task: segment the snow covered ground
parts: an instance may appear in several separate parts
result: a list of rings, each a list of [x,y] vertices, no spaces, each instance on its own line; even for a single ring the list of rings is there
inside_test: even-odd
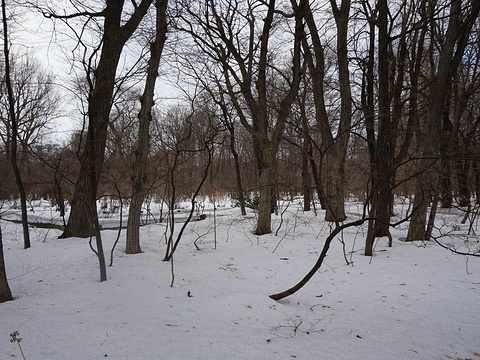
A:
[[[214,214],[210,205],[206,206],[207,219],[190,223],[174,258],[175,284],[171,287],[172,263],[162,261],[165,251],[164,222],[141,227],[142,254],[125,255],[125,231],[114,253],[114,265],[107,268],[108,281],[100,283],[97,258],[88,246],[88,239],[57,239],[60,230],[31,228],[32,248],[23,250],[21,225],[1,220],[7,273],[14,300],[0,305],[0,359],[22,359],[18,344],[10,342],[10,333],[18,330],[26,360],[84,359],[370,359],[480,359],[480,258],[456,255],[433,242],[405,243],[407,223],[393,230],[393,247],[388,248],[386,239],[379,239],[372,258],[362,255],[366,228],[348,228],[339,240],[335,240],[321,269],[303,289],[286,299],[276,302],[267,296],[282,291],[296,284],[313,267],[330,228],[323,221],[323,213],[303,212],[298,201],[290,203],[281,223],[279,215],[274,217],[273,234],[259,237],[252,234],[256,216],[251,210],[245,218],[226,201]],[[468,225],[460,225],[462,213],[452,210],[440,213],[438,223],[444,231],[462,235]],[[442,237],[445,244],[471,250],[479,248],[479,237]],[[45,203],[35,207],[30,220],[49,221],[57,214]],[[116,230],[103,230],[102,235],[109,264],[110,251],[117,234]],[[355,204],[349,204],[349,220],[356,219],[361,211]],[[12,219],[19,214],[15,211],[5,212],[4,206],[2,219]],[[340,239],[345,243],[345,257]],[[113,221],[111,216],[101,222]]]

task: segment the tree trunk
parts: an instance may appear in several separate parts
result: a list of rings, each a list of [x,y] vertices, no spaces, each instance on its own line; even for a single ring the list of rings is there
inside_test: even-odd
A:
[[[4,261],[3,242],[1,226],[0,224],[0,303],[7,301],[13,300],[12,294],[7,280],[6,273],[5,265]]]
[[[321,173],[322,163],[322,158],[321,158],[319,163],[320,167],[320,169],[317,168],[317,165],[313,156],[313,152],[311,147],[310,147],[308,155],[309,155],[309,160],[313,178],[318,197],[322,210],[326,210],[327,206],[326,205],[325,192],[320,178],[319,173]]]
[[[325,187],[326,201],[326,206],[327,206],[325,218],[326,221],[335,222],[341,222],[345,220],[346,216],[344,207],[345,185],[344,173],[345,165],[345,154],[340,148],[340,151],[337,147],[333,147],[327,151],[325,156],[327,165],[324,168],[324,173],[323,182]]]
[[[10,124],[11,122],[11,134],[7,134],[7,137],[11,135],[11,139],[9,153],[9,158],[14,174],[15,179],[20,196],[22,225],[23,229],[24,247],[26,249],[30,247],[30,242],[27,213],[26,200],[26,194],[17,161],[17,137],[18,131],[15,104],[15,100],[13,96],[13,90],[10,75],[10,62],[8,41],[8,27],[6,13],[6,7],[5,0],[2,0],[2,16],[4,39],[5,74],[5,81],[7,89],[8,97]]]
[[[414,207],[406,241],[423,240],[428,240],[426,230],[427,212],[430,199],[433,176],[433,171],[436,167],[439,153],[438,139],[445,108],[446,98],[449,93],[452,75],[456,70],[466,46],[469,34],[480,12],[480,2],[474,2],[468,14],[462,14],[463,23],[460,18],[462,7],[462,0],[454,0],[451,4],[449,21],[444,45],[440,53],[437,73],[431,84],[427,120],[427,134],[423,145],[424,157],[421,162],[420,173],[417,178]]]
[[[336,0],[330,0],[337,28],[337,55],[339,79],[340,97],[340,119],[337,137],[334,143],[327,148],[326,157],[326,166],[325,171],[333,181],[331,184],[327,184],[327,198],[330,204],[327,204],[326,221],[342,221],[346,219],[344,206],[345,186],[345,162],[350,135],[352,108],[352,104],[349,73],[348,49],[347,47],[348,41],[347,36],[351,0],[342,0],[339,8],[336,3]]]
[[[87,75],[91,87],[88,100],[88,129],[87,138],[84,150],[80,158],[80,168],[71,205],[71,213],[65,231],[60,237],[64,238],[73,236],[84,237],[89,237],[94,226],[92,215],[96,205],[90,201],[96,197],[97,183],[102,170],[109,118],[113,97],[113,93],[116,82],[116,72],[123,47],[135,30],[151,4],[152,0],[144,0],[135,7],[135,11],[128,20],[121,25],[124,0],[107,0],[104,12],[104,33],[102,39],[102,45],[99,63],[95,70],[89,68]],[[91,168],[94,168],[95,176],[91,176]]]
[[[168,0],[156,0],[156,6],[157,10],[156,17],[156,36],[150,47],[151,56],[148,65],[144,92],[140,99],[141,103],[141,107],[139,115],[139,125],[138,142],[135,154],[135,162],[133,168],[133,187],[132,198],[129,211],[126,241],[126,253],[131,254],[142,253],[139,234],[140,230],[141,209],[146,193],[145,184],[146,176],[146,172],[149,144],[149,126],[152,119],[152,115],[151,111],[154,104],[154,89],[158,73],[158,69],[161,56],[166,38],[167,27],[166,16],[166,11]]]
[[[300,33],[302,46],[312,81],[316,120],[322,139],[322,150],[324,154],[323,173],[322,182],[324,186],[326,211],[325,220],[339,222],[345,220],[344,199],[344,170],[348,142],[350,134],[351,118],[351,95],[347,51],[347,35],[350,0],[343,0],[339,9],[335,0],[330,0],[337,28],[337,54],[340,94],[340,117],[335,138],[327,114],[324,97],[324,84],[325,66],[324,51],[318,34],[318,30],[308,1],[302,2],[298,9],[301,13],[309,29],[312,45],[308,44],[304,29]]]
[[[262,170],[259,181],[260,191],[258,214],[257,226],[255,232],[256,235],[262,235],[266,234],[271,233],[272,194],[272,182],[274,173],[272,166],[267,166],[262,168]]]
[[[468,180],[470,169],[470,159],[456,159],[456,171],[458,186],[458,202],[459,206],[463,207],[467,207],[470,203],[470,190],[468,184]]]
[[[474,180],[475,186],[476,204],[480,204],[480,166],[478,165],[478,161],[474,160],[473,163]]]
[[[440,190],[441,194],[440,201],[441,199],[441,208],[452,208],[453,204],[452,188],[451,175],[452,171],[451,170],[451,160],[448,158],[443,158],[441,167],[442,167],[440,175],[441,177],[441,186]]]
[[[137,193],[132,194],[132,197],[129,209],[127,228],[126,247],[125,253],[129,254],[134,254],[142,252],[140,244],[140,228],[141,210],[144,198],[144,194],[143,194],[138,191],[144,189],[138,189],[133,190]]]
[[[304,201],[304,211],[311,211],[311,181],[309,172],[308,151],[309,143],[308,145],[309,140],[308,136],[304,136],[301,157],[302,155],[301,179],[302,177],[302,190]]]
[[[232,155],[234,159],[234,164],[236,177],[237,193],[238,200],[240,205],[241,213],[242,215],[246,215],[245,199],[244,194],[241,175],[239,157],[238,153],[235,146],[235,137],[234,128],[233,124],[227,125],[230,135],[230,148]]]
[[[82,165],[75,187],[74,194],[71,203],[71,210],[67,224],[63,233],[59,238],[66,238],[75,236],[78,237],[86,238],[94,235],[93,230],[94,226],[91,214],[96,212],[96,204],[90,201],[91,197],[96,198],[96,193],[92,195],[93,185],[86,168]],[[86,156],[86,151],[84,153]]]
[[[431,182],[428,182],[428,187],[422,186],[421,182],[417,180],[413,205],[413,210],[407,235],[407,241],[426,240],[426,228],[427,214],[430,197],[430,186]],[[423,177],[424,181],[432,180],[431,177],[427,177],[426,174]]]
[[[392,173],[391,169],[393,161],[393,151],[390,106],[388,56],[387,50],[388,46],[387,20],[388,6],[386,0],[382,0],[378,2],[378,26],[379,30],[378,39],[378,80],[379,84],[378,103],[378,135],[374,149],[372,183],[372,206],[370,212],[370,217],[374,220],[369,222],[369,228],[367,235],[365,249],[365,256],[372,256],[374,239],[376,237],[386,236],[389,232],[390,211],[392,203],[392,192],[390,187],[392,180]]]

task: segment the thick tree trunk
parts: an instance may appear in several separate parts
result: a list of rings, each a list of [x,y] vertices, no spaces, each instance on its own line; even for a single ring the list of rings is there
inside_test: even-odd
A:
[[[255,230],[255,235],[262,235],[266,234],[271,233],[272,194],[272,182],[274,174],[272,166],[262,167],[262,170],[259,181],[260,191],[257,226]]]
[[[127,228],[126,247],[125,253],[130,254],[134,254],[142,252],[140,244],[140,228],[141,210],[143,203],[144,195],[141,191],[144,189],[137,189],[133,190],[137,192],[132,195],[132,197],[129,209]]]
[[[94,225],[94,219],[91,215],[96,205],[90,201],[96,197],[97,182],[102,171],[110,110],[112,105],[113,93],[116,81],[116,72],[123,47],[135,30],[151,4],[152,0],[144,0],[136,7],[134,12],[128,20],[122,25],[123,0],[107,0],[104,12],[104,33],[102,39],[102,45],[99,63],[95,70],[89,69],[88,77],[91,85],[88,102],[88,129],[87,138],[84,150],[80,158],[80,168],[73,197],[71,213],[65,231],[60,237],[64,238],[73,236],[84,237],[90,236]],[[92,168],[95,174],[91,174]]]
[[[378,135],[374,149],[372,183],[372,207],[370,211],[370,217],[374,220],[369,222],[369,228],[366,239],[365,252],[365,256],[371,256],[373,251],[374,238],[388,235],[389,231],[390,211],[392,203],[391,179],[393,158],[393,146],[391,136],[392,129],[391,122],[389,84],[389,74],[387,54],[388,43],[387,22],[388,5],[386,0],[382,0],[378,2],[378,26],[379,30],[378,39],[378,79],[379,83],[378,106]]]
[[[341,222],[345,220],[346,216],[344,207],[345,187],[344,171],[345,167],[345,152],[334,147],[331,147],[326,153],[326,164],[324,167],[324,173],[323,182],[325,187],[326,201],[326,211],[325,220],[332,222]]]
[[[7,280],[6,273],[5,265],[4,261],[3,242],[1,226],[0,224],[0,303],[7,301],[13,300],[12,294]]]
[[[330,0],[337,28],[337,40],[336,42],[339,79],[340,97],[340,119],[337,137],[333,144],[328,144],[326,155],[326,166],[325,171],[333,181],[331,184],[327,184],[327,198],[331,203],[327,205],[326,221],[342,221],[346,219],[344,206],[345,186],[345,162],[351,127],[352,103],[349,73],[348,49],[347,46],[348,42],[347,35],[351,0],[342,0],[339,8],[334,0]]]
[[[135,154],[132,200],[130,205],[127,228],[126,245],[126,254],[132,254],[141,253],[140,238],[139,234],[140,228],[141,209],[146,193],[145,185],[146,177],[146,172],[149,144],[149,126],[152,119],[152,115],[151,111],[154,104],[154,89],[158,73],[158,69],[161,56],[166,38],[167,27],[166,16],[166,11],[168,0],[156,0],[156,6],[157,10],[156,17],[156,37],[150,48],[151,56],[148,65],[144,92],[141,98],[141,107],[139,115],[139,125],[138,142]]]
[[[413,210],[407,235],[407,241],[426,240],[426,228],[428,205],[429,205],[431,192],[430,191],[430,185],[432,178],[425,175],[423,179],[428,182],[428,186],[422,186],[421,182],[417,180],[417,182],[413,206]]]
[[[373,207],[375,208],[374,218],[375,222],[374,236],[379,237],[387,235],[389,226],[390,216],[390,211],[392,204],[392,192],[390,186],[392,181],[391,176],[392,172],[393,154],[392,129],[390,107],[388,54],[388,37],[387,22],[388,6],[386,0],[382,0],[378,2],[378,25],[379,29],[378,40],[378,63],[379,92],[378,97],[379,107],[378,118],[379,126],[375,156],[374,186],[372,190],[376,193],[373,198],[376,203]]]
[[[71,210],[67,224],[63,233],[59,238],[66,238],[75,236],[85,238],[94,235],[93,230],[93,220],[91,216],[96,210],[96,203],[92,203],[90,199],[95,198],[97,193],[93,194],[93,185],[88,170],[82,166],[76,183],[73,197],[71,203]],[[86,152],[83,154],[87,155]]]

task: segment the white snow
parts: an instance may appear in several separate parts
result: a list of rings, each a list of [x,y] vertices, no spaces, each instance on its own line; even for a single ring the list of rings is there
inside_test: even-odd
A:
[[[100,283],[97,257],[88,246],[88,239],[58,239],[59,230],[31,228],[32,248],[23,250],[21,225],[1,220],[7,275],[15,300],[0,304],[0,359],[22,359],[17,343],[10,343],[10,333],[18,330],[26,360],[85,359],[325,359],[480,359],[480,258],[453,254],[433,242],[404,243],[407,223],[392,231],[393,247],[389,248],[384,237],[377,241],[373,258],[362,256],[366,227],[347,229],[343,235],[347,259],[354,264],[346,264],[340,240],[335,240],[321,269],[299,292],[276,303],[268,295],[282,291],[296,284],[310,269],[317,259],[329,230],[323,219],[324,213],[304,213],[297,199],[290,204],[280,228],[280,215],[274,216],[273,233],[259,237],[254,235],[255,215],[252,211],[244,218],[238,208],[231,208],[227,203],[216,211],[216,250],[212,205],[206,206],[207,220],[190,223],[174,257],[175,282],[171,288],[171,263],[162,261],[165,250],[165,223],[148,225],[141,228],[142,254],[125,255],[125,230],[114,253],[114,265],[107,268],[108,281]],[[443,230],[459,235],[466,231],[468,224],[460,225],[462,214],[455,210],[442,212],[438,217]],[[479,250],[479,237],[451,236],[441,239],[446,245]],[[56,214],[45,204],[36,207],[31,219],[50,221]],[[118,231],[105,229],[102,234],[108,264],[112,245]],[[357,204],[349,204],[349,221],[358,218]],[[18,211],[11,210],[3,219],[18,216]],[[184,217],[188,208],[177,214]],[[182,223],[176,223],[177,232]]]

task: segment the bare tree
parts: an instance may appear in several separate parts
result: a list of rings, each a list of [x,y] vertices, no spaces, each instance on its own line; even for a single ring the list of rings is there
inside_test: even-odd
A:
[[[439,158],[439,131],[442,127],[441,123],[445,110],[445,106],[452,82],[452,76],[456,72],[468,42],[469,34],[479,15],[480,9],[480,1],[469,1],[465,7],[461,0],[452,0],[448,15],[448,26],[443,44],[439,49],[437,70],[433,77],[429,91],[428,112],[426,120],[427,134],[422,145],[423,157],[421,164],[421,172],[417,178],[417,183],[415,191],[414,210],[408,231],[407,240],[428,240],[427,217],[427,212],[431,196],[432,186],[435,187],[434,175],[433,171]]]
[[[164,142],[164,156],[168,158],[168,194],[169,212],[167,245],[164,261],[171,261],[183,234],[195,211],[196,198],[207,178],[212,162],[212,155],[214,150],[216,137],[223,127],[214,114],[210,114],[203,111],[192,111],[187,113],[184,109],[172,109],[165,122],[163,132],[167,137]],[[188,198],[192,206],[174,241],[175,229],[175,214],[178,198]]]
[[[304,29],[301,30],[302,47],[305,59],[308,66],[310,80],[312,87],[315,110],[315,118],[321,137],[321,148],[325,163],[322,169],[322,178],[325,188],[326,220],[338,222],[346,219],[344,207],[345,187],[345,162],[350,133],[352,104],[349,74],[349,64],[347,54],[347,47],[348,23],[350,8],[350,0],[343,0],[338,7],[336,1],[330,1],[337,29],[336,36],[336,52],[338,67],[337,71],[339,84],[340,106],[340,114],[338,122],[333,123],[327,112],[327,108],[325,104],[325,59],[324,50],[311,5],[308,1],[301,1],[296,11],[304,17],[308,32]]]
[[[12,83],[11,85],[10,57],[9,44],[8,22],[6,12],[6,7],[5,0],[2,0],[2,18],[4,43],[5,73],[5,80],[8,97],[10,125],[11,132],[9,137],[11,142],[9,150],[9,157],[15,178],[18,190],[20,194],[24,243],[24,248],[26,249],[30,247],[30,238],[29,234],[26,201],[26,193],[18,165],[17,160],[17,144],[18,130],[17,115],[15,109],[15,102]]]
[[[260,205],[255,233],[261,235],[271,232],[272,192],[275,170],[275,159],[290,108],[297,94],[301,78],[300,45],[297,34],[302,25],[300,16],[295,14],[295,29],[290,43],[293,48],[287,56],[291,56],[290,71],[286,72],[274,64],[275,54],[271,36],[283,18],[282,11],[275,1],[243,1],[233,0],[220,4],[210,0],[201,5],[183,2],[182,28],[191,35],[195,43],[200,49],[206,60],[219,66],[218,70],[223,76],[224,90],[229,96],[237,112],[242,124],[252,136],[259,177]],[[282,83],[273,82],[271,73],[277,73],[279,79],[283,79]]]
[[[155,4],[156,8],[156,32],[154,41],[150,44],[150,50],[151,56],[148,65],[144,91],[140,99],[141,103],[141,108],[138,116],[139,120],[139,125],[137,145],[135,152],[135,162],[133,166],[133,189],[128,219],[126,245],[126,253],[132,254],[141,252],[139,233],[141,209],[146,194],[145,183],[147,160],[149,145],[149,126],[152,119],[152,108],[154,104],[154,89],[158,73],[158,69],[161,56],[166,38],[167,28],[167,24],[166,13],[168,0],[157,0]]]
[[[375,9],[368,9],[367,2],[362,2],[369,25],[369,47],[363,86],[363,107],[370,154],[372,183],[370,196],[371,206],[369,227],[366,240],[365,255],[371,256],[375,237],[387,236],[391,239],[389,225],[392,214],[394,190],[397,169],[407,155],[413,134],[413,129],[419,114],[415,111],[418,94],[418,84],[428,20],[429,11],[432,7],[427,7],[427,1],[423,1],[417,9],[413,3],[405,3],[391,12],[387,2],[380,0]],[[405,115],[403,95],[406,91],[406,75],[409,75],[410,111],[405,129],[402,129],[402,119]],[[374,126],[375,107],[373,103],[373,87],[378,89],[377,135]],[[378,52],[378,86],[374,86],[373,69],[374,59]],[[410,72],[406,67],[409,46],[412,50]],[[376,34],[374,24],[378,26],[378,43],[375,47]],[[401,23],[397,24],[392,22],[399,17]],[[394,41],[397,41],[396,52],[394,52]],[[399,34],[393,34],[394,28]],[[400,134],[405,135],[400,139]]]
[[[40,63],[34,58],[32,54],[28,53],[24,55],[16,54],[10,61],[10,66],[12,89],[14,96],[16,118],[17,120],[17,139],[21,146],[22,155],[25,156],[31,147],[40,143],[47,131],[51,130],[51,122],[59,113],[59,97],[54,88],[53,77],[43,69]],[[0,126],[3,130],[0,134],[0,136],[8,149],[10,146],[10,132],[8,93],[5,87],[0,87],[0,115],[1,121]],[[2,83],[6,83],[4,77]]]
[[[90,23],[96,23],[98,19],[103,21],[101,28],[102,33],[100,43],[91,48],[81,40],[82,32],[77,32],[79,45],[91,51],[91,57],[84,59],[83,66],[86,72],[88,84],[88,126],[84,148],[80,156],[81,167],[79,172],[71,205],[72,205],[71,213],[65,230],[61,237],[65,238],[72,236],[89,237],[92,233],[92,226],[96,221],[96,200],[98,183],[104,160],[105,143],[116,78],[117,69],[124,46],[137,28],[151,4],[153,0],[143,0],[138,3],[134,1],[131,8],[125,9],[125,0],[106,0],[104,9],[96,10],[89,8],[87,4],[74,3],[72,8],[77,9],[82,7],[85,9],[67,15],[59,14],[54,8],[40,9],[45,16],[62,20],[68,24],[68,20],[80,18],[84,19],[83,28],[87,27]],[[94,62],[98,55],[98,63]]]

